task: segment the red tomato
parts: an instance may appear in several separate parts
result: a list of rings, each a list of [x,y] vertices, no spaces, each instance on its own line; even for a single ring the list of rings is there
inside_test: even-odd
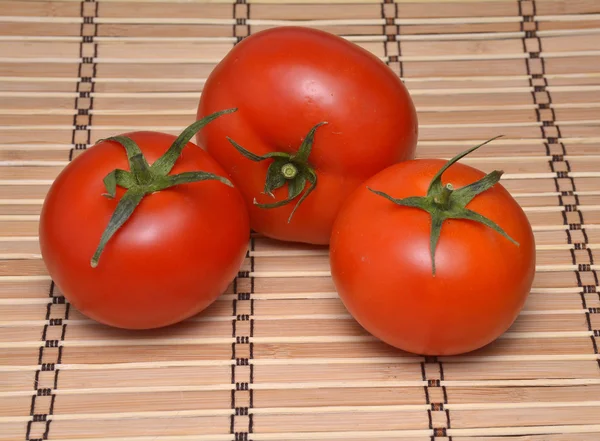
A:
[[[281,240],[325,244],[329,242],[332,224],[342,202],[359,184],[374,174],[397,162],[413,158],[417,139],[417,116],[409,94],[397,75],[374,55],[342,38],[318,30],[295,27],[278,27],[252,35],[236,45],[211,73],[203,90],[198,110],[198,118],[225,107],[236,107],[240,110],[226,120],[219,120],[199,132],[197,139],[224,167],[245,198],[250,212],[251,227],[264,235]],[[258,156],[276,152],[295,154],[314,126],[323,122],[328,123],[317,129],[309,158],[266,159],[254,163],[233,147],[226,137]],[[286,179],[280,171],[283,165],[292,162],[301,172],[292,179]],[[275,182],[272,198],[265,186],[267,172],[271,164]],[[290,195],[291,201],[278,208],[263,208],[253,203],[267,204],[285,201]],[[292,210],[311,187],[316,179],[316,187],[299,206],[291,219]],[[305,169],[314,170],[314,177]]]
[[[236,275],[245,256],[249,234],[249,220],[243,199],[236,189],[214,180],[182,184],[145,196],[133,214],[108,242],[95,269],[89,264],[110,219],[125,191],[117,187],[116,199],[107,199],[101,195],[106,192],[102,179],[115,168],[128,169],[127,153],[118,142],[104,140],[76,157],[60,174],[49,191],[42,210],[40,228],[40,241],[43,257],[50,274],[67,299],[84,314],[100,322],[121,328],[140,329],[162,327],[185,319],[206,308],[225,290]],[[225,172],[206,152],[192,143],[187,143],[171,174],[195,171],[203,171],[225,176]],[[150,164],[157,160],[176,139],[173,135],[151,132],[136,132],[123,135],[136,142]]]
[[[364,328],[388,344],[413,353],[428,355],[451,355],[472,351],[493,341],[509,328],[522,308],[532,285],[535,269],[535,244],[531,227],[522,209],[502,185],[497,184],[475,196],[467,205],[468,209],[496,223],[517,245],[490,227],[469,219],[448,219],[443,221],[439,240],[434,248],[435,275],[433,271],[431,247],[432,215],[417,206],[423,200],[411,198],[402,202],[410,206],[399,205],[373,192],[380,191],[399,199],[426,195],[431,181],[444,165],[444,160],[420,159],[397,164],[372,177],[351,196],[340,212],[332,232],[330,259],[333,279],[342,300],[349,311]],[[443,175],[444,182],[453,185],[454,193],[445,191],[450,199],[460,192],[459,188],[479,180],[485,175],[480,171],[462,164],[453,164]],[[441,198],[436,198],[434,213],[440,213]],[[449,209],[456,218],[460,206]],[[501,172],[493,177],[499,179]]]

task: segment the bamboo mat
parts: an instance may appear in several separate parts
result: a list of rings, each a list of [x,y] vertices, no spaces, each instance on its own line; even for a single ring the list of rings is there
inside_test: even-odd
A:
[[[294,440],[469,440],[600,441],[600,304],[598,276],[600,249],[600,3],[596,0],[384,0],[294,0],[98,1],[0,1],[0,440],[193,441]],[[373,340],[350,318],[337,297],[330,279],[326,249],[276,243],[261,237],[252,237],[247,261],[235,283],[206,313],[166,330],[138,333],[113,330],[89,321],[68,304],[46,274],[37,243],[38,213],[50,183],[65,164],[97,139],[138,128],[176,133],[193,121],[203,82],[217,61],[242,37],[268,27],[293,23],[320,28],[344,36],[375,53],[406,81],[420,114],[419,157],[447,157],[500,133],[507,135],[463,161],[486,171],[504,168],[503,183],[525,208],[534,228],[538,250],[538,272],[527,305],[514,326],[498,342],[467,356],[441,358],[407,355]]]

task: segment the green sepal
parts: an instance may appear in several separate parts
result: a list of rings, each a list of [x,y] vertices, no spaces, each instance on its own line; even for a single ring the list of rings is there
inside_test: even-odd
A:
[[[181,153],[183,149],[198,132],[205,126],[214,120],[226,114],[230,114],[237,111],[237,108],[231,108],[214,113],[194,122],[185,129],[177,138],[170,147],[167,152],[154,162],[151,168],[153,173],[164,176],[170,173]]]
[[[466,209],[461,211],[455,215],[450,216],[447,218],[460,219],[464,219],[474,221],[482,224],[492,229],[500,234],[517,246],[521,246],[518,242],[509,236],[501,227],[491,220],[471,210]]]
[[[375,190],[369,187],[367,187],[368,190],[376,194],[385,198],[398,205],[409,207],[413,207],[420,208],[426,210],[427,207],[427,203],[423,197],[410,197],[401,199],[397,199],[381,191]]]
[[[179,174],[173,175],[161,176],[149,187],[149,191],[155,192],[164,190],[174,186],[208,180],[216,180],[233,188],[233,184],[226,178],[207,172],[197,171],[199,172],[184,172]]]
[[[518,247],[519,243],[512,238],[498,225],[491,220],[471,210],[465,208],[476,196],[488,190],[498,183],[502,175],[503,171],[494,171],[473,183],[456,190],[450,183],[442,185],[441,178],[443,173],[453,164],[473,151],[499,137],[495,137],[466,151],[461,153],[450,160],[435,174],[428,188],[427,196],[417,196],[400,199],[395,198],[386,193],[366,187],[372,192],[400,206],[417,208],[427,212],[431,218],[430,249],[433,277],[436,273],[435,256],[437,245],[440,239],[443,222],[447,219],[462,219],[477,222],[492,229],[500,234]]]
[[[295,199],[302,192],[306,185],[307,179],[304,175],[300,174],[295,178],[288,181],[288,199],[291,200]]]
[[[473,183],[454,191],[453,196],[455,200],[460,202],[461,205],[465,206],[479,194],[489,189],[499,182],[504,172],[502,171],[494,170],[481,179]]]
[[[296,211],[302,203],[310,194],[316,188],[317,184],[317,177],[316,173],[312,170],[308,170],[306,179],[311,184],[298,201],[294,207],[288,219],[288,223],[290,223],[292,218]]]
[[[288,181],[288,197],[285,199],[277,202],[266,204],[258,203],[255,198],[254,204],[261,208],[268,209],[277,208],[288,204],[294,200],[302,191],[306,186],[307,181],[311,184],[302,195],[294,207],[288,218],[288,223],[290,223],[293,216],[300,205],[309,195],[315,188],[317,184],[317,175],[312,170],[308,170],[303,173],[298,174],[294,179]]]
[[[272,158],[285,158],[289,161],[291,159],[291,155],[287,153],[283,152],[270,152],[264,155],[260,156],[253,153],[243,147],[231,138],[227,137],[226,139],[244,156],[249,159],[255,162],[260,162]]]
[[[133,174],[128,171],[120,169],[115,169],[106,176],[103,181],[107,192],[102,195],[111,199],[116,196],[116,189],[117,185],[127,189],[131,188],[137,184]]]
[[[132,164],[132,173],[136,180],[139,185],[146,185],[152,182],[154,176],[148,165],[147,161],[142,153],[137,154],[130,158],[130,164]]]
[[[106,244],[113,236],[116,232],[130,217],[144,196],[144,192],[136,189],[132,189],[127,191],[119,201],[115,210],[110,219],[107,227],[103,233],[99,244],[92,258],[90,263],[93,268],[97,267],[100,256],[103,251]]]
[[[441,233],[442,224],[445,219],[444,215],[438,212],[431,213],[431,224],[430,247],[430,251],[432,266],[432,273],[435,277],[436,270],[435,259],[435,253],[436,249]]]
[[[263,209],[271,209],[280,207],[290,203],[301,194],[307,182],[311,184],[298,201],[288,219],[288,224],[299,206],[317,186],[317,176],[313,167],[309,164],[308,159],[312,149],[316,130],[328,122],[320,122],[312,127],[303,141],[296,154],[292,155],[284,152],[270,152],[261,156],[247,150],[232,139],[227,138],[234,148],[246,158],[255,162],[260,162],[269,159],[274,159],[267,171],[264,188],[264,194],[274,197],[272,192],[276,189],[281,188],[287,181],[288,187],[288,198],[276,202],[263,204],[254,199],[254,204]],[[284,169],[289,172],[289,177],[284,174]]]
[[[311,128],[301,145],[296,154],[292,156],[292,160],[301,163],[306,163],[312,150],[316,130],[323,125],[328,124],[327,122],[320,122]]]
[[[238,109],[228,109],[208,116],[198,121],[186,128],[165,153],[150,167],[140,148],[131,138],[124,136],[117,136],[97,141],[116,141],[125,148],[130,168],[130,171],[116,169],[110,172],[103,180],[107,192],[102,195],[113,199],[116,195],[116,187],[118,186],[128,189],[119,201],[101,237],[100,242],[90,262],[92,267],[96,267],[105,246],[115,233],[129,218],[145,196],[177,185],[208,180],[216,180],[226,185],[233,187],[232,183],[226,178],[211,173],[200,171],[186,172],[175,175],[168,174],[172,169],[185,146],[197,132],[207,124],[222,115],[234,112]]]
[[[448,168],[461,159],[474,151],[498,138],[502,137],[504,135],[499,135],[469,149],[465,151],[460,153],[454,157],[449,160],[433,177],[428,189],[427,194],[438,193],[442,191],[441,176]]]
[[[147,178],[150,172],[150,168],[137,143],[128,137],[122,136],[117,136],[100,140],[103,141],[110,141],[119,143],[124,147],[126,151],[130,169],[137,181]]]
[[[267,176],[265,182],[264,190],[264,194],[274,197],[273,191],[277,189],[282,187],[286,182],[285,178],[281,172],[281,168],[288,163],[288,160],[284,158],[277,158],[268,166]]]

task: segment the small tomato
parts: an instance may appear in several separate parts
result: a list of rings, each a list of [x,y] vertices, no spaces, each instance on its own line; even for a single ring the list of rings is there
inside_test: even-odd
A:
[[[227,173],[203,150],[188,142],[200,127],[218,115],[212,116],[186,129],[178,139],[171,135],[153,132],[134,132],[101,141],[78,156],[61,172],[51,187],[42,208],[39,236],[42,255],[50,275],[69,301],[82,313],[99,322],[121,328],[138,329],[156,328],[176,323],[203,310],[223,292],[236,275],[245,256],[249,234],[249,221],[243,198],[223,176]]]
[[[341,299],[349,311],[364,328],[388,344],[410,352],[426,355],[453,355],[478,349],[496,339],[510,327],[522,308],[532,285],[535,271],[535,244],[531,226],[523,210],[503,186],[498,183],[502,172],[495,171],[487,175],[476,169],[455,162],[478,146],[446,162],[434,158],[408,161],[392,166],[371,178],[350,197],[340,212],[332,232],[330,258],[333,279]]]
[[[413,158],[417,139],[417,116],[409,93],[399,78],[390,68],[368,51],[342,38],[319,30],[297,27],[280,27],[256,33],[236,45],[211,73],[202,92],[197,114],[198,119],[224,107],[236,107],[240,110],[225,121],[217,121],[199,132],[197,139],[223,166],[246,200],[253,229],[269,237],[282,240],[322,244],[328,244],[333,222],[343,200],[364,180],[396,162]]]

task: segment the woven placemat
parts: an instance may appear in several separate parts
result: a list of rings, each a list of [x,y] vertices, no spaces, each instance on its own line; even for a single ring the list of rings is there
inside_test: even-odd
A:
[[[600,371],[598,349],[600,330],[599,264],[600,219],[600,3],[596,0],[499,0],[295,1],[99,1],[0,1],[0,440],[192,441],[295,440],[451,440],[592,441],[600,439]],[[250,241],[248,259],[233,286],[206,313],[166,330],[140,333],[112,330],[90,321],[69,305],[47,275],[37,243],[38,213],[52,179],[70,159],[100,138],[135,129],[161,130],[175,134],[194,120],[199,94],[209,72],[236,42],[252,32],[285,23],[311,26],[345,36],[381,57],[407,83],[419,112],[420,130],[418,157],[447,157],[503,132],[506,136],[462,161],[487,171],[505,169],[503,182],[527,212],[535,232],[538,254],[537,276],[526,307],[513,327],[495,343],[466,357],[426,358],[401,353],[374,340],[351,319],[337,297],[329,274],[327,249],[277,243],[257,236]]]

